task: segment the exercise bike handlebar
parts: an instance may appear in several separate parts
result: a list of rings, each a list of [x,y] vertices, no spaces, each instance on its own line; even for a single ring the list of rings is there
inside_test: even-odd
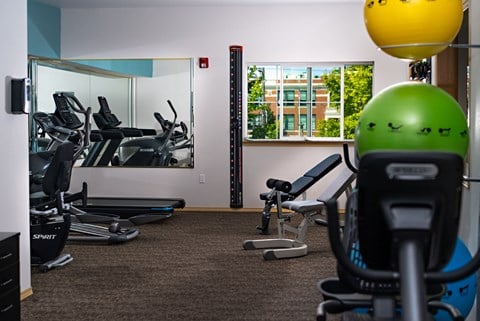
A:
[[[81,131],[81,144],[78,144],[79,147],[74,154],[74,158],[76,158],[86,149],[90,146],[91,140],[90,142],[91,129],[92,109],[91,107],[85,108],[74,94],[70,92],[58,92],[57,95],[65,97],[64,101],[67,106],[66,107],[74,111],[68,111],[71,113],[76,112],[82,114],[84,117],[83,127]],[[55,130],[61,132],[61,128],[56,125]],[[63,129],[67,131],[67,128]],[[79,132],[76,129],[75,132]]]
[[[167,102],[174,115],[174,119],[173,124],[177,123],[176,122],[177,117],[177,113],[171,101],[169,100],[167,100]]]
[[[344,267],[350,274],[360,278],[372,281],[398,281],[400,277],[400,273],[393,271],[387,271],[373,270],[366,268],[362,268],[353,263],[349,258],[346,252],[340,237],[340,230],[337,200],[331,199],[326,201],[327,216],[328,224],[327,223],[329,241],[333,252],[340,265]]]
[[[356,167],[351,163],[349,155],[349,148],[348,143],[343,143],[343,147],[344,159],[346,165],[353,173],[357,173],[358,171]]]
[[[370,281],[386,281],[388,282],[400,280],[400,273],[396,271],[374,270],[366,268],[362,268],[352,262],[349,258],[346,252],[340,237],[340,228],[339,223],[337,201],[334,199],[326,201],[328,225],[327,224],[328,230],[329,240],[334,254],[339,263],[352,275]],[[468,263],[454,270],[449,271],[427,272],[424,273],[424,279],[428,282],[439,282],[446,283],[460,280],[476,272],[480,267],[480,249],[476,253]]]
[[[90,146],[91,140],[90,142],[91,130],[91,123],[92,113],[92,109],[93,108],[89,107],[85,110],[87,111],[84,113],[85,118],[84,133],[84,137],[83,148],[87,148]]]
[[[65,96],[69,107],[74,111],[83,115],[85,119],[84,123],[83,132],[83,143],[81,149],[85,149],[89,147],[91,142],[90,139],[91,129],[92,111],[92,107],[85,108],[74,94],[70,92],[61,92],[58,94]]]
[[[430,272],[426,273],[425,278],[428,281],[437,281],[450,282],[458,280],[475,272],[480,268],[480,249],[477,249],[476,253],[468,263],[454,270],[446,272]],[[463,176],[463,181],[467,182],[480,183],[480,178],[474,178],[466,176]]]
[[[78,99],[73,93],[65,92],[61,92],[60,94],[68,98],[67,101],[68,102],[70,107],[76,112],[83,114],[85,114],[87,113],[87,109],[85,109],[85,108]],[[70,99],[75,103],[71,103],[69,99]]]
[[[166,134],[164,141],[162,145],[162,146],[157,150],[162,151],[167,147],[172,136],[174,132],[175,128],[175,126],[171,126]],[[177,113],[171,101],[169,100],[167,100],[167,102],[174,115],[174,120],[173,118],[172,124],[175,124],[177,119]]]

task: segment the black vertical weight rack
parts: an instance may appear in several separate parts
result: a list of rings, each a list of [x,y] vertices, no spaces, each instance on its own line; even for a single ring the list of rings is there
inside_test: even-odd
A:
[[[243,46],[233,45],[230,48],[230,208],[243,208],[242,189],[242,62]]]

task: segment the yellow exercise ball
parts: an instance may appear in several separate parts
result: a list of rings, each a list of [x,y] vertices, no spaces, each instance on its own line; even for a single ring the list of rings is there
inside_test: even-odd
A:
[[[417,60],[433,56],[444,50],[455,38],[461,26],[463,18],[463,7],[462,0],[366,0],[364,6],[364,19],[367,30],[374,43],[386,53],[397,58]]]

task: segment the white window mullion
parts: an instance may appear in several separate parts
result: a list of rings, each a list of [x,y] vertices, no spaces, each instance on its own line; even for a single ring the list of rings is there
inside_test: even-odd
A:
[[[313,132],[312,123],[313,105],[312,101],[313,85],[312,69],[314,69],[310,66],[308,67],[307,68],[307,95],[306,99],[307,117],[306,123],[307,129],[308,137],[312,137]]]
[[[340,137],[343,141],[344,137],[344,93],[345,85],[344,87],[345,73],[345,66],[343,65],[339,68],[341,68],[340,90]]]
[[[283,139],[284,125],[284,96],[283,75],[283,66],[279,65],[277,65],[277,79],[280,80],[279,97],[278,106],[279,104],[279,111],[277,115],[279,123],[279,133],[280,139]]]

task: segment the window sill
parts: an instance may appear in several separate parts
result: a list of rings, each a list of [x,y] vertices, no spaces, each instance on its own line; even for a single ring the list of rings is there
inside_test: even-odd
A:
[[[306,138],[302,138],[298,137],[295,139],[284,139],[280,140],[270,139],[252,139],[244,138],[243,143],[244,146],[300,146],[336,146],[342,146],[345,142],[353,145],[354,141],[352,140],[340,140],[324,139]]]

